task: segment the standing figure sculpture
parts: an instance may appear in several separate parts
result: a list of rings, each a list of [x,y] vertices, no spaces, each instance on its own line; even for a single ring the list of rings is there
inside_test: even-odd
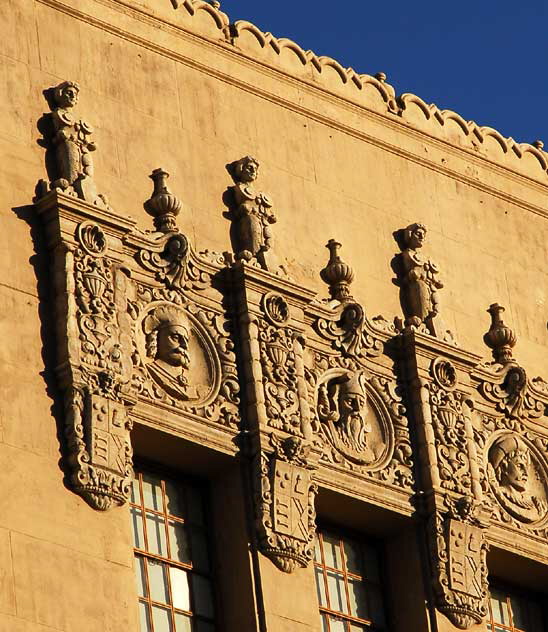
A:
[[[251,261],[255,259],[263,269],[272,270],[273,266],[268,253],[272,245],[272,233],[270,225],[276,222],[276,218],[272,210],[272,203],[267,195],[254,189],[253,184],[258,176],[259,162],[251,156],[246,156],[236,162],[234,166],[234,176],[235,184],[232,188],[235,202],[235,208],[233,212],[236,258],[240,260]]]
[[[92,127],[85,121],[75,118],[73,110],[77,104],[80,90],[76,82],[66,81],[55,87],[53,96],[56,106],[52,113],[52,118],[54,131],[53,142],[55,149],[58,177],[51,184],[52,189],[56,188],[73,192],[78,197],[92,203],[106,206],[105,198],[97,193],[93,177],[93,165],[90,153],[97,148],[91,137],[93,131]]]
[[[196,396],[189,387],[186,373],[190,367],[189,343],[190,339],[190,326],[183,312],[174,306],[162,305],[153,310],[143,321],[143,329],[146,336],[146,354],[152,361],[147,366],[149,373],[156,383],[164,390],[177,399],[189,399]]]
[[[403,240],[404,248],[400,256],[400,298],[405,317],[405,326],[413,326],[417,327],[423,323],[431,335],[442,337],[446,332],[441,329],[439,322],[439,299],[437,290],[443,288],[443,284],[439,278],[439,267],[429,259],[423,259],[419,251],[423,247],[427,231],[425,226],[419,223],[415,223],[408,226],[403,232]]]

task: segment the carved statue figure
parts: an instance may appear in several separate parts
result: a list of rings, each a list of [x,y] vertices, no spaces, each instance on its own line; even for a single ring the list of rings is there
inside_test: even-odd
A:
[[[348,456],[359,455],[359,462],[372,462],[377,456],[368,444],[368,434],[373,429],[367,418],[367,396],[362,384],[363,376],[357,372],[332,379],[320,387],[318,402],[318,409],[320,420],[324,422],[324,428],[335,446]]]
[[[190,367],[189,343],[190,339],[190,328],[187,320],[183,312],[175,306],[159,306],[144,319],[143,328],[146,338],[146,351],[148,357],[154,359],[147,366],[150,375],[163,389],[178,399],[190,399],[197,396],[189,386],[185,373]]]
[[[91,137],[93,131],[92,127],[85,121],[76,118],[73,111],[78,102],[80,88],[77,83],[70,81],[64,81],[55,88],[53,97],[57,107],[52,112],[52,118],[54,130],[53,143],[55,147],[58,177],[50,186],[64,190],[71,188],[80,198],[92,203],[106,205],[106,201],[103,196],[98,194],[93,179],[93,166],[90,153],[97,148]]]
[[[496,440],[490,448],[488,457],[494,476],[495,495],[506,511],[519,521],[527,523],[535,522],[543,518],[548,510],[548,505],[545,498],[540,498],[533,488],[530,476],[532,465],[530,451],[526,444],[518,437],[514,436],[504,436]]]
[[[422,322],[431,334],[438,336],[444,332],[440,332],[434,321],[439,312],[439,302],[437,290],[442,288],[443,284],[439,278],[439,267],[429,259],[423,259],[419,251],[423,247],[427,229],[423,224],[413,223],[406,228],[403,235],[404,249],[401,254],[400,282],[402,307],[405,315],[405,325],[419,326]]]
[[[263,269],[272,269],[272,264],[269,265],[267,252],[272,248],[272,235],[270,224],[276,223],[276,218],[272,210],[272,202],[266,194],[256,191],[252,185],[258,176],[259,162],[251,156],[246,156],[236,162],[234,168],[234,179],[236,183],[232,188],[234,194],[235,206],[233,217],[235,225],[236,255],[237,259],[248,261],[255,259]]]

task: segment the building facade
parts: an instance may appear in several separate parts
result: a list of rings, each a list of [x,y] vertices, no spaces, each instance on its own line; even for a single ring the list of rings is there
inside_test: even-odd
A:
[[[233,24],[216,4],[192,0],[4,0],[0,62],[6,88],[2,96],[2,301],[0,452],[3,495],[0,516],[0,630],[8,632],[211,632],[216,631],[539,632],[548,630],[548,346],[548,160],[541,143],[521,144],[409,94],[398,95],[383,73],[363,75],[240,20]]]

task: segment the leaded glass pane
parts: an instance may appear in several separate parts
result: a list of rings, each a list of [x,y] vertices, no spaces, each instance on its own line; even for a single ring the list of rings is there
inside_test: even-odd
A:
[[[154,632],[172,632],[173,628],[171,622],[171,614],[170,610],[156,606],[152,606],[152,615],[154,630]]]
[[[149,559],[147,563],[148,571],[150,598],[154,601],[166,604],[169,604],[169,591],[167,581],[167,570],[163,563],[153,559]]]
[[[163,505],[161,483],[160,478],[150,474],[143,474],[142,480],[142,484],[144,504],[146,508],[158,511],[163,511]]]
[[[140,628],[141,632],[149,632],[152,630],[151,625],[148,604],[140,601],[139,604],[139,608]]]
[[[138,508],[131,507],[130,512],[133,534],[135,548],[145,550],[145,543],[143,527],[142,513]]]
[[[175,561],[182,562],[187,564],[191,564],[190,550],[187,532],[183,524],[178,522],[171,521],[168,523],[168,527],[170,546],[170,558]]]
[[[342,563],[339,538],[336,537],[329,534],[324,534],[323,539],[324,561],[326,566],[338,569],[342,569]]]
[[[136,556],[134,560],[134,564],[136,576],[137,590],[138,596],[147,597],[146,589],[145,560],[140,556]]]
[[[175,567],[171,567],[170,570],[171,586],[173,602],[174,607],[178,609],[189,611],[191,610],[190,603],[190,591],[188,579],[188,573],[184,570]]]
[[[347,612],[346,596],[345,592],[344,577],[332,571],[328,571],[327,574],[328,594],[329,598],[330,609],[341,612]]]
[[[146,524],[148,547],[148,552],[165,557],[167,557],[167,548],[165,522],[164,517],[159,515],[147,512],[146,517]]]
[[[191,622],[191,618],[189,616],[178,613],[175,613],[175,622],[176,632],[192,632]]]

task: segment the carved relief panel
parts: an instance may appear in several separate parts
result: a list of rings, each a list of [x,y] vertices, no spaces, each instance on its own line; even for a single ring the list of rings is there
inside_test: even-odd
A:
[[[146,419],[175,412],[177,420],[231,432],[225,441],[230,444],[239,422],[239,384],[230,322],[223,306],[223,272],[227,268],[223,256],[210,253],[196,255],[175,222],[183,204],[167,187],[168,173],[159,168],[151,174],[155,190],[143,207],[153,218],[156,232],[137,231],[134,221],[114,212],[95,188],[89,152],[95,149],[89,124],[75,118],[73,112],[80,89],[73,82],[64,82],[53,91],[57,108],[51,113],[53,155],[56,178],[41,186],[36,208],[44,219],[51,255],[57,331],[57,372],[65,400],[66,459],[71,486],[95,508],[104,509],[127,500],[132,476],[130,431],[135,415]]]
[[[546,457],[548,449],[548,390],[544,381],[539,376],[530,380],[525,369],[514,359],[512,350],[517,341],[515,334],[502,320],[503,307],[495,303],[488,310],[492,318],[491,327],[483,339],[493,351],[494,362],[478,364],[473,376],[481,406],[478,412],[479,422],[475,430],[475,439],[480,447],[480,467],[483,489],[488,500],[493,522],[515,533],[507,538],[514,540],[526,535],[530,546],[537,537],[536,548],[540,553],[548,538],[548,461]]]
[[[323,444],[321,462],[361,476],[365,479],[375,480],[410,493],[413,488],[413,469],[411,445],[405,411],[397,378],[393,370],[393,362],[385,352],[385,347],[397,334],[394,325],[380,317],[369,320],[362,306],[352,298],[349,287],[354,278],[354,271],[339,256],[340,244],[332,240],[327,244],[330,254],[328,263],[321,273],[322,278],[328,285],[331,299],[322,303],[311,303],[306,313],[316,335],[310,337],[305,359],[305,372],[310,400],[313,404],[311,414],[313,429]]]

